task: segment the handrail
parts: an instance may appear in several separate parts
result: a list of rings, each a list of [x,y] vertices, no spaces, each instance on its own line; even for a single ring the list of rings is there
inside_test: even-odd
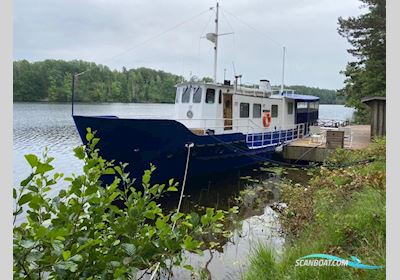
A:
[[[277,131],[268,130],[268,128],[261,126],[256,123],[250,118],[244,119],[222,118],[205,118],[201,119],[174,119],[177,121],[202,121],[202,129],[205,134],[207,130],[220,129],[224,129],[228,127],[232,128],[232,131],[240,132],[239,131],[246,133],[246,142],[249,148],[253,149],[265,147],[273,145],[285,144],[298,139],[304,137],[305,133],[305,123],[295,124],[290,126],[285,129],[281,129]],[[207,125],[207,121],[224,121],[223,125]],[[225,124],[225,121],[232,121],[232,124]],[[277,139],[274,137],[275,133],[279,133]],[[267,133],[269,133],[269,137],[267,138]],[[233,121],[237,121],[235,125]],[[243,124],[244,121],[247,124]],[[246,131],[240,130],[242,129]]]

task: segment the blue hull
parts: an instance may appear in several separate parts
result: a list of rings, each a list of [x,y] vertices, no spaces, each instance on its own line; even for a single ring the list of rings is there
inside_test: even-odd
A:
[[[100,139],[98,147],[102,156],[106,159],[129,163],[127,170],[135,178],[141,178],[144,170],[148,169],[151,162],[157,168],[153,175],[152,181],[162,183],[173,177],[180,182],[183,177],[187,153],[186,144],[193,142],[194,146],[191,150],[188,178],[196,178],[240,168],[264,161],[272,156],[275,151],[275,147],[280,144],[278,132],[271,134],[269,145],[261,148],[250,149],[246,141],[247,136],[241,133],[237,133],[218,135],[208,135],[200,136],[193,133],[180,123],[172,120],[128,119],[121,119],[110,116],[99,117],[79,116],[73,116],[77,128],[83,143],[86,144],[86,128],[90,127]],[[265,144],[261,140],[253,143],[254,147]],[[287,137],[288,141],[293,135],[288,133]],[[253,141],[261,136],[253,135]]]

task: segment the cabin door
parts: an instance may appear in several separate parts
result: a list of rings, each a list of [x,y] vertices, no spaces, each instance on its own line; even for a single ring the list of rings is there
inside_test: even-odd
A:
[[[232,130],[232,95],[230,94],[224,94],[223,97],[223,110],[224,126],[224,130]]]

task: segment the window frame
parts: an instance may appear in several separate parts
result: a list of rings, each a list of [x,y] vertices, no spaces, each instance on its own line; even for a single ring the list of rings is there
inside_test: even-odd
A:
[[[208,104],[214,104],[215,102],[215,96],[216,90],[213,88],[207,88],[206,91],[205,103]],[[213,96],[212,100],[209,99],[209,95],[212,91],[213,95]],[[213,101],[211,102],[208,101]]]
[[[188,86],[185,90],[182,90],[181,99],[181,103],[190,103],[191,96],[192,94],[191,95],[192,88]],[[184,97],[186,97],[185,93],[188,92],[188,97],[187,101],[184,101]]]
[[[242,118],[249,118],[250,114],[250,103],[242,102],[240,102],[239,107],[239,117]],[[243,105],[247,105],[247,117],[246,115],[242,115],[243,109],[242,111],[243,106],[242,108]]]
[[[288,115],[293,115],[294,111],[294,103],[293,101],[289,101],[288,104]]]
[[[271,107],[271,117],[274,118],[278,118],[279,112],[279,106],[276,104],[272,104]],[[275,109],[276,107],[276,111]]]
[[[192,103],[197,104],[202,102],[202,87],[200,86],[196,88],[193,93]],[[199,95],[199,99],[195,99],[195,96],[196,98],[198,94]]]
[[[182,92],[181,88],[180,88],[176,90],[175,103],[178,104],[180,103],[181,90]]]
[[[262,105],[259,103],[253,103],[252,118],[261,118],[262,114]],[[256,106],[259,106],[259,113],[256,117],[255,115],[256,109],[255,111]]]

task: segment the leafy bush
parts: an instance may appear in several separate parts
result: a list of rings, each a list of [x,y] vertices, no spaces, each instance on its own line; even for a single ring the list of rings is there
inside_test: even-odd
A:
[[[58,195],[51,197],[48,192],[64,177],[62,173],[53,173],[52,159],[45,150],[42,159],[32,154],[24,156],[32,168],[32,174],[21,183],[21,187],[13,192],[16,208],[14,214],[14,279],[24,278],[33,279],[47,278],[52,279],[105,279],[116,278],[120,279],[135,278],[158,263],[163,269],[183,264],[183,250],[199,253],[203,247],[214,246],[218,243],[212,241],[224,235],[228,236],[229,232],[224,230],[224,217],[229,212],[208,208],[205,214],[163,213],[157,201],[165,192],[177,191],[178,184],[171,179],[168,185],[151,185],[150,181],[154,166],[145,172],[142,179],[142,188],[136,188],[134,182],[124,170],[127,164],[116,164],[112,161],[107,161],[100,156],[96,145],[99,140],[89,128],[87,136],[88,143],[86,147],[80,146],[74,149],[75,156],[84,162],[83,174],[70,176],[64,179],[68,184],[67,188],[60,191]],[[102,188],[101,175],[116,175],[112,184]],[[26,221],[16,225],[17,216],[26,212]],[[122,201],[124,206],[123,210],[114,205],[114,201]]]
[[[355,269],[348,267],[295,267],[296,259],[314,253],[322,253],[335,255],[347,259],[351,256],[358,256],[365,263],[371,265],[385,265],[386,243],[385,188],[385,139],[377,139],[366,149],[357,151],[341,150],[335,151],[327,161],[332,164],[330,168],[323,166],[315,170],[312,178],[306,186],[289,182],[282,184],[282,199],[289,207],[283,210],[280,217],[284,228],[287,234],[285,247],[281,255],[262,245],[257,246],[250,258],[250,266],[243,279],[257,279],[261,274],[263,279],[385,279],[386,269],[369,270]],[[347,167],[333,168],[333,165],[339,166],[347,164]]]

